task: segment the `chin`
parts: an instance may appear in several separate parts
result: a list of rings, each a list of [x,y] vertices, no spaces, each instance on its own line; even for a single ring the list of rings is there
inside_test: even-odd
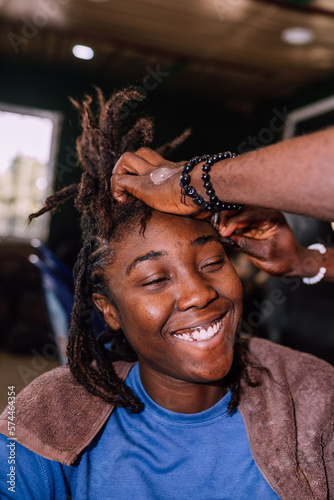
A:
[[[191,377],[192,381],[200,383],[208,383],[217,382],[223,380],[227,376],[231,369],[233,361],[233,352],[231,355],[223,357],[222,362],[217,361],[216,359],[214,363],[208,361],[201,369],[195,369],[196,367],[193,367],[192,373]]]

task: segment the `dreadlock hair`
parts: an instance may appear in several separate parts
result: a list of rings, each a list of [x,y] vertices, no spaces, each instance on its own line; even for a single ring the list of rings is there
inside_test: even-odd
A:
[[[82,244],[74,269],[75,289],[74,303],[67,347],[68,364],[73,375],[89,392],[102,398],[115,406],[126,407],[135,413],[142,411],[143,405],[133,392],[116,374],[112,361],[136,361],[136,355],[121,330],[115,332],[106,324],[103,332],[97,337],[93,327],[93,293],[100,293],[113,302],[111,294],[104,277],[106,267],[112,260],[112,251],[109,241],[118,241],[135,223],[139,223],[142,231],[152,214],[152,209],[139,200],[128,194],[125,203],[120,204],[111,197],[110,180],[115,164],[122,154],[127,151],[134,151],[137,145],[148,146],[152,143],[153,129],[152,120],[145,117],[140,118],[124,133],[124,124],[120,117],[123,106],[130,100],[140,100],[144,97],[135,89],[129,88],[116,91],[109,100],[105,101],[102,91],[96,87],[99,107],[96,117],[92,110],[92,97],[87,95],[81,105],[72,99],[72,103],[79,111],[83,130],[76,143],[79,160],[84,170],[79,184],[74,184],[61,190],[47,198],[43,208],[29,216],[29,222],[46,212],[53,211],[62,203],[71,197],[75,199],[75,206],[81,214]],[[242,378],[249,384],[253,383],[247,372],[246,353],[247,349],[245,341],[238,339],[232,368],[228,376],[232,395],[229,409],[231,414],[239,404]],[[163,156],[171,152],[189,136],[191,131],[187,130],[180,136],[156,150]],[[110,341],[110,348],[104,345]]]

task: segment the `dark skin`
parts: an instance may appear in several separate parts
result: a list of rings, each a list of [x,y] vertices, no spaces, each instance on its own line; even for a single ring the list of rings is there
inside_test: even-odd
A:
[[[322,255],[316,250],[310,250],[299,245],[286,221],[284,215],[274,208],[265,208],[246,205],[242,213],[234,212],[222,212],[219,217],[219,235],[228,238],[235,243],[234,249],[248,254],[255,265],[273,276],[290,276],[311,277],[317,274],[322,265],[326,267],[325,281],[334,281],[334,250],[328,247],[326,255]],[[208,218],[210,213],[200,211],[187,196],[184,203],[180,203],[180,194],[179,177],[185,161],[175,163],[167,161],[154,151],[148,148],[141,148],[135,153],[127,153],[122,156],[115,169],[111,185],[113,194],[121,203],[124,199],[124,191],[128,191],[154,208],[165,212],[190,215],[197,218]],[[247,189],[251,194],[253,203],[258,196],[266,198],[267,206],[276,206],[287,210],[290,206],[286,190],[282,195],[276,205],[276,198],[271,198],[273,180],[265,177],[272,171],[269,167],[263,175],[267,191],[263,194],[263,189],[260,184]],[[160,167],[174,168],[175,173],[160,185],[154,185],[150,178],[150,173]],[[204,195],[201,178],[201,163],[193,170],[192,183],[200,194]],[[286,154],[291,153],[292,146],[296,149],[296,141],[286,141],[280,148],[273,146],[272,153],[278,154],[279,159],[284,153],[284,148],[287,148]],[[330,141],[332,136],[327,130],[313,136],[320,143]],[[306,210],[302,211],[299,205],[298,211],[307,215],[317,216],[319,207],[314,210],[311,203],[305,205]],[[220,172],[228,172],[232,168],[229,162],[242,160],[236,158],[232,160],[223,160]],[[270,147],[255,153],[261,155],[271,162],[277,163],[277,159],[269,159]],[[307,176],[307,185],[317,180],[312,167]],[[304,141],[297,141],[297,150],[301,154]],[[325,199],[332,205],[332,194],[328,195],[326,190]],[[327,187],[331,184],[333,176],[329,175],[326,181]],[[212,170],[212,174],[219,172],[218,163]],[[280,186],[280,177],[274,176],[276,185]],[[280,176],[286,167],[280,164]],[[327,162],[328,168],[331,173],[331,163]],[[331,209],[325,218],[330,218]],[[249,155],[244,155],[243,163]],[[283,184],[278,188],[284,190]],[[236,201],[244,201],[239,197]],[[302,177],[302,171],[297,170]],[[219,194],[219,189],[215,192],[222,198]],[[286,179],[290,178],[286,172]],[[293,197],[298,196],[298,191]],[[257,192],[260,185],[260,193]]]
[[[295,138],[226,160],[216,163],[210,174],[218,198],[227,202],[249,204],[291,212],[330,221],[334,220],[333,194],[334,190],[334,169],[333,165],[334,149],[334,128]],[[142,148],[135,153],[125,153],[118,163],[112,179],[112,195],[121,202],[126,190],[153,208],[166,212],[192,214],[199,210],[188,198],[186,207],[180,203],[179,173],[184,162],[172,164],[147,148]],[[150,181],[149,173],[158,167],[171,166],[175,168],[176,175],[169,178],[163,184],[155,185]],[[191,183],[201,195],[205,196],[201,178],[202,162],[192,170]]]
[[[122,330],[138,356],[142,383],[150,397],[158,404],[170,410],[183,413],[197,413],[210,408],[226,394],[224,379],[232,366],[234,341],[242,316],[242,287],[233,267],[227,258],[223,247],[214,228],[207,222],[157,212],[153,212],[153,216],[147,224],[144,235],[140,234],[140,227],[136,228],[115,244],[115,259],[107,269],[106,274],[113,300],[113,304],[101,294],[94,294],[93,299],[111,328]],[[206,337],[201,340],[193,338],[200,335]]]
[[[311,277],[317,274],[321,266],[326,268],[325,281],[334,281],[334,248],[327,248],[326,254],[320,254],[318,250],[310,250],[300,245],[296,239],[283,214],[276,210],[247,206],[241,213],[232,215],[227,212],[222,212],[219,217],[218,229],[220,236],[227,238],[231,241],[233,248],[237,251],[247,253],[256,266],[271,275],[279,277],[284,275],[288,276]]]

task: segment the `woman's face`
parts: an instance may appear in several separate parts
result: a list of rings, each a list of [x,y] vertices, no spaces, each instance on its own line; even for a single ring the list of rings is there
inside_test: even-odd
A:
[[[142,235],[138,228],[127,234],[115,246],[115,259],[105,273],[115,305],[105,303],[101,306],[106,320],[113,329],[121,328],[129,342],[138,355],[141,370],[147,369],[151,373],[185,382],[205,383],[220,380],[229,372],[233,357],[234,339],[242,314],[242,286],[227,257],[215,230],[207,222],[158,212],[154,212]]]

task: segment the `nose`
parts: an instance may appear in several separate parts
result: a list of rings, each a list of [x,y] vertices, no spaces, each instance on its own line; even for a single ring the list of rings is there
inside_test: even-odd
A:
[[[180,283],[177,304],[177,308],[179,311],[183,311],[193,307],[200,309],[204,308],[213,301],[218,298],[219,294],[200,274],[190,276],[188,275],[183,277]]]

